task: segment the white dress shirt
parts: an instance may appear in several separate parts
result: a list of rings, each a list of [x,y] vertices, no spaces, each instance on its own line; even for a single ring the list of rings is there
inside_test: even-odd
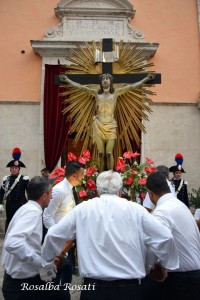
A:
[[[7,274],[12,276],[12,278],[20,279],[33,277],[38,274],[42,264],[41,261],[41,252],[42,230],[42,208],[37,202],[29,200],[26,204],[19,208],[12,219],[7,230],[2,253],[2,263],[3,267]]]
[[[151,202],[149,195],[148,191],[143,202],[143,206],[149,209],[153,210],[155,209],[155,205]],[[171,192],[174,197],[177,197],[175,190],[170,181],[166,179]]]
[[[44,224],[46,228],[49,228],[57,223],[74,207],[75,207],[75,202],[72,189],[73,187],[65,177],[61,182],[54,186],[52,192],[52,198],[47,208],[46,207],[44,211],[43,218]]]
[[[153,252],[160,260],[165,267],[171,269],[176,269],[178,266],[178,257],[171,233],[166,226],[162,226],[159,222],[140,205],[114,195],[103,194],[100,198],[96,198],[81,203],[72,210],[57,224],[49,229],[43,247],[43,253],[42,255],[44,267],[49,265],[56,255],[58,255],[65,244],[66,240],[76,239],[78,255],[79,270],[82,277],[111,280],[118,279],[124,279],[143,278],[146,274],[145,270],[147,247],[150,247]]]
[[[174,241],[176,245],[179,256],[179,267],[177,271],[182,271],[180,272],[196,270],[200,269],[200,239],[199,230],[193,216],[191,212],[186,205],[176,198],[169,193],[161,197],[158,201],[156,207],[152,213],[154,217],[155,217],[170,229],[174,238]]]
[[[195,220],[199,220],[200,218],[200,209],[196,209],[194,215]]]

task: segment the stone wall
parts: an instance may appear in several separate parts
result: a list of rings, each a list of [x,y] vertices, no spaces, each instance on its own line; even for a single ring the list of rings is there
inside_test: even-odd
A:
[[[20,148],[22,153],[20,160],[26,165],[26,169],[22,168],[21,173],[25,175],[27,174],[31,177],[40,174],[40,168],[39,170],[40,163],[38,158],[39,156],[39,115],[40,117],[39,110],[40,106],[39,103],[27,102],[26,103],[10,102],[4,101],[6,102],[0,102],[0,112],[1,110],[0,119],[0,157],[1,161],[0,176],[0,181],[5,175],[9,175],[9,168],[4,167],[12,158],[12,152],[13,148],[18,147]]]
[[[200,111],[197,104],[178,104],[174,103],[169,104],[165,103],[155,103],[151,105],[153,111],[149,117],[150,122],[145,122],[147,132],[143,137],[143,157],[149,156],[154,160],[156,165],[163,164],[169,167],[176,164],[174,158],[176,153],[181,153],[184,158],[183,167],[186,172],[183,176],[189,183],[189,190],[192,188],[198,188],[200,185],[200,170],[199,166],[200,156],[200,139],[199,135],[200,121]]]
[[[169,167],[175,164],[174,158],[176,153],[180,152],[184,157],[183,166],[187,173],[183,176],[188,180],[190,188],[198,188],[200,185],[199,181],[200,175],[200,168],[195,166],[199,165],[200,157],[200,140],[199,136],[200,120],[200,110],[196,104],[156,103],[152,103],[151,107],[153,111],[149,116],[149,122],[145,122],[147,133],[143,135],[142,154],[142,159],[149,155],[154,160],[156,165],[160,164],[164,164]],[[0,138],[1,144],[0,149],[1,157],[0,180],[9,173],[9,169],[3,167],[12,159],[11,154],[13,147],[20,147],[22,151],[21,160],[26,164],[26,169],[22,169],[21,172],[30,176],[40,175],[40,170],[44,165],[44,161],[41,160],[43,149],[43,143],[40,142],[43,135],[40,128],[40,105],[33,103],[18,104],[14,103],[5,103],[0,105],[1,112],[0,119],[0,128],[4,128],[0,132]]]

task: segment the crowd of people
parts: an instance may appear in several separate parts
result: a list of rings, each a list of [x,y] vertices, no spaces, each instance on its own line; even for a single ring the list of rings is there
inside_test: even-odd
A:
[[[157,166],[156,171],[148,176],[146,185],[148,192],[144,201],[143,206],[122,198],[122,179],[119,173],[111,170],[101,172],[97,178],[97,184],[98,197],[79,204],[74,187],[81,183],[84,173],[84,165],[77,161],[71,161],[66,163],[64,179],[53,187],[49,178],[49,172],[46,168],[41,170],[41,176],[36,176],[30,179],[20,174],[20,167],[26,167],[19,159],[21,154],[19,148],[14,148],[13,153],[13,160],[6,165],[10,168],[10,175],[4,179],[0,191],[0,201],[6,201],[6,232],[2,255],[2,264],[5,271],[2,290],[5,300],[36,299],[70,299],[70,289],[74,264],[74,258],[75,248],[77,253],[79,273],[83,280],[82,285],[76,287],[81,291],[80,300],[116,299],[122,300],[171,299],[185,300],[198,299],[200,292],[200,255],[199,208],[193,216],[189,208],[187,184],[181,177],[184,172],[180,152],[176,158],[177,165],[169,168],[163,165]],[[169,172],[173,172],[173,178],[169,181]]]

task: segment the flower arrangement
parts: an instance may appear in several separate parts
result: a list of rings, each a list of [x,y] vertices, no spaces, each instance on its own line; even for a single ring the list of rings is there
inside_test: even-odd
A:
[[[86,200],[90,199],[96,196],[97,194],[96,183],[96,179],[99,173],[98,170],[98,163],[94,160],[91,159],[91,155],[89,150],[85,150],[82,154],[78,159],[79,162],[85,165],[84,176],[81,185],[77,186],[76,189],[77,190],[80,201],[80,202]],[[73,156],[73,160],[77,158],[76,157],[75,155],[74,157],[72,153],[68,153],[68,160],[70,160]]]
[[[145,197],[147,191],[146,184],[146,180],[148,176],[148,174],[155,172],[156,168],[154,165],[154,161],[151,158],[147,157],[144,163],[140,164],[138,163],[136,159],[141,154],[137,153],[138,152],[133,153],[129,151],[123,154],[123,157],[119,157],[117,161],[117,164],[115,168],[120,174],[122,178],[123,182],[123,190],[124,196],[128,198],[133,201],[137,201],[138,200],[143,201]]]
[[[156,168],[152,159],[147,157],[144,163],[140,164],[137,161],[137,157],[141,155],[137,152],[133,153],[129,151],[123,154],[123,157],[119,157],[116,164],[115,169],[121,175],[123,182],[123,191],[124,197],[133,201],[138,200],[135,198],[139,197],[140,200],[144,200],[147,190],[146,185],[146,181],[148,174],[153,173]],[[81,185],[77,186],[76,188],[80,201],[81,202],[92,198],[97,195],[96,183],[96,179],[99,173],[98,168],[98,163],[94,160],[91,159],[91,155],[89,150],[85,150],[82,154],[78,159],[73,153],[69,152],[67,156],[68,161],[77,160],[81,163],[85,165],[84,177],[82,181]],[[64,168],[58,168],[50,174],[50,178],[54,178],[54,185],[63,180],[65,171],[64,172]]]
[[[67,159],[68,161],[77,160],[81,163],[85,165],[84,177],[82,181],[81,185],[77,186],[76,188],[80,201],[80,202],[86,200],[93,198],[97,193],[96,186],[96,179],[98,175],[98,166],[97,162],[91,159],[91,155],[89,150],[85,150],[82,154],[83,155],[78,158],[72,153],[70,151],[67,155]],[[62,168],[58,168],[56,169],[50,174],[49,179],[53,179],[53,186],[55,185],[64,179],[65,173],[65,169],[63,166]]]
[[[49,176],[50,181],[52,184],[52,186],[56,185],[58,183],[63,180],[63,179],[65,175],[65,168],[63,167],[59,168],[58,168],[53,171]]]
[[[78,159],[77,158],[73,153],[69,152],[67,155],[67,160],[70,161],[77,160],[85,166],[84,175],[81,185],[77,186],[76,188],[80,201],[87,200],[94,197],[97,193],[96,186],[96,179],[98,175],[98,166],[97,162],[91,159],[91,155],[89,150],[85,150],[82,154]],[[53,179],[53,186],[63,180],[63,179],[65,175],[65,168],[57,168],[50,174],[49,179]]]

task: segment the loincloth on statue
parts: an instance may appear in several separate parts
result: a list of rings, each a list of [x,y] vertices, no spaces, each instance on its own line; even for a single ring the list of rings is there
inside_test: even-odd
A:
[[[95,116],[93,120],[92,129],[92,136],[93,142],[96,142],[96,138],[97,136],[104,140],[115,139],[117,138],[116,129],[117,128],[117,124],[115,120],[114,120],[111,122],[103,122],[101,121]]]

